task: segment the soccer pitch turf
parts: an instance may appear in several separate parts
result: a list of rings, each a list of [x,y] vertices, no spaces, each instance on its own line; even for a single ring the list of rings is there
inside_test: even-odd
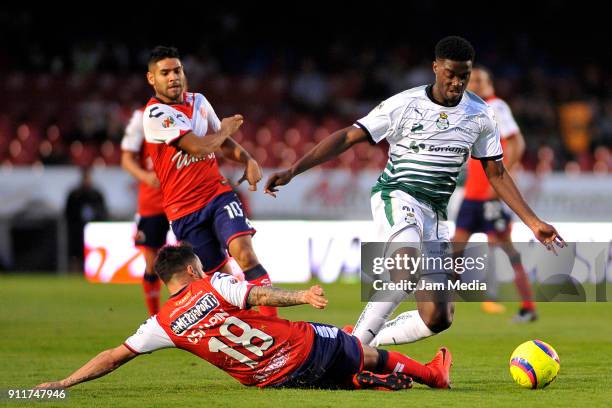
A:
[[[516,305],[509,304],[506,315],[489,315],[482,313],[477,303],[462,303],[457,305],[454,324],[448,331],[420,342],[394,348],[422,362],[428,361],[442,344],[453,352],[452,390],[433,390],[416,384],[412,390],[397,392],[359,391],[271,390],[244,387],[226,374],[199,358],[178,350],[165,350],[139,357],[105,377],[70,388],[68,401],[44,403],[44,407],[59,406],[229,406],[255,407],[266,406],[300,407],[363,406],[413,406],[418,407],[441,406],[501,406],[542,407],[587,405],[591,407],[610,406],[612,399],[612,381],[609,376],[612,359],[612,303],[543,303],[539,305],[540,321],[526,325],[516,325],[509,322]],[[27,406],[36,402],[7,402],[6,389],[29,388],[41,382],[62,379],[102,350],[121,344],[147,318],[140,286],[90,284],[78,277],[53,277],[38,275],[0,275],[0,388],[3,394],[0,405]],[[533,338],[542,339],[555,347],[561,358],[560,375],[551,386],[542,390],[524,390],[513,383],[508,370],[508,357],[518,344]],[[327,310],[320,311],[307,306],[281,309],[281,315],[287,319],[318,321],[341,326],[354,323],[362,308],[358,284],[332,284],[323,286],[330,301]],[[282,285],[292,289],[308,285]],[[401,310],[409,310],[413,305],[403,304]]]

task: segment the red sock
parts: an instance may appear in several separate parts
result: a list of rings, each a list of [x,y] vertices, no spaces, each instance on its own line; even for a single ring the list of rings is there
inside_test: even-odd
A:
[[[243,272],[246,280],[250,283],[259,286],[272,286],[272,284],[268,274],[264,267],[260,264],[259,264]],[[278,315],[276,307],[266,306],[258,306],[259,311],[263,316],[277,317]]]
[[[531,287],[526,273],[521,262],[517,262],[512,264],[513,270],[514,268],[515,277],[514,281],[518,292],[522,300],[521,307],[525,309],[531,310],[535,310],[535,304],[533,301],[533,297]]]
[[[161,283],[159,279],[156,275],[148,275],[146,273],[143,277],[142,283],[145,296],[145,301],[150,315],[152,316],[158,313],[159,309],[159,305],[160,291]]]
[[[376,371],[384,373],[401,372],[406,374],[413,378],[413,380],[419,383],[428,385],[434,381],[434,374],[430,368],[398,352],[383,350],[379,350],[379,361]]]

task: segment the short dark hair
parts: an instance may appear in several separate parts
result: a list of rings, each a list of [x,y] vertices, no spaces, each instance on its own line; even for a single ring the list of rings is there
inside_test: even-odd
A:
[[[184,271],[188,265],[193,265],[197,258],[197,257],[193,250],[192,246],[184,242],[182,242],[176,245],[166,245],[160,249],[154,262],[154,271],[164,283],[169,282],[176,273]]]
[[[149,59],[148,65],[154,64],[159,61],[168,58],[175,58],[180,59],[180,55],[178,49],[171,46],[167,46],[159,45],[152,49]]]
[[[469,41],[459,36],[447,36],[438,42],[435,47],[435,59],[448,59],[454,61],[474,61],[475,55],[475,50]]]

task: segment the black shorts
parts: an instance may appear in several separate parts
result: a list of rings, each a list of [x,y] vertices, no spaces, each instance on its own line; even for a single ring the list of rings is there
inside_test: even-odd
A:
[[[273,387],[304,388],[333,389],[352,389],[352,377],[363,369],[363,352],[361,344],[357,338],[344,332],[338,328],[330,325],[319,323],[311,323],[315,333],[312,349],[306,361],[283,382]]]
[[[500,235],[510,232],[511,224],[511,216],[504,208],[500,200],[489,200],[485,201],[475,200],[469,200],[465,199],[462,203],[457,217],[456,224],[457,229],[462,229],[472,233],[482,232],[488,234],[493,234]]]
[[[138,217],[137,230],[135,238],[135,246],[144,246],[155,249],[161,248],[162,246],[166,244],[166,239],[169,228],[169,224],[165,214],[160,214],[158,215]]]

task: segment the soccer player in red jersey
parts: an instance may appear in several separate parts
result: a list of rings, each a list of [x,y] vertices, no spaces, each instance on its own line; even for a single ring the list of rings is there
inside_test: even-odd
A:
[[[125,130],[121,144],[122,152],[121,163],[122,167],[139,181],[138,189],[137,220],[137,232],[135,238],[135,245],[141,248],[145,261],[145,271],[142,282],[146,303],[151,316],[156,314],[159,310],[159,300],[160,282],[153,270],[153,263],[158,250],[165,244],[169,226],[162,204],[162,194],[159,181],[156,175],[150,158],[147,153],[147,144],[144,139],[144,134],[142,122],[144,108],[135,110]]]
[[[449,388],[452,357],[447,348],[441,348],[432,361],[423,365],[398,352],[381,350],[361,344],[357,338],[347,334],[336,327],[320,323],[294,322],[250,310],[251,305],[286,306],[309,304],[318,309],[326,308],[327,300],[321,287],[315,285],[308,290],[296,291],[257,286],[222,273],[204,274],[202,264],[189,245],[165,246],[160,250],[155,263],[155,271],[172,294],[156,316],[150,318],[131,336],[117,347],[102,352],[65,379],[41,384],[37,388],[65,388],[106,375],[137,356],[166,348],[179,348],[200,357],[221,369],[244,385],[263,387],[326,388],[377,388],[394,390],[410,388],[413,380],[435,388]]]
[[[480,163],[474,159],[469,159],[467,167],[467,176],[465,187],[464,198],[457,217],[456,231],[453,240],[454,246],[457,251],[462,252],[471,235],[477,232],[487,233],[489,243],[500,248],[506,253],[515,272],[515,284],[522,300],[521,308],[513,320],[517,322],[534,322],[537,318],[532,292],[528,278],[521,261],[521,256],[512,243],[511,238],[511,216],[505,209],[490,184]],[[509,171],[520,159],[524,151],[525,145],[523,136],[513,116],[509,106],[501,99],[496,96],[491,75],[488,69],[482,66],[475,66],[468,84],[468,89],[480,97],[493,108],[497,124],[499,128],[504,155],[504,164]],[[483,310],[490,313],[502,313],[504,309],[503,305],[489,301],[483,303]]]
[[[247,181],[252,192],[263,175],[258,163],[231,137],[243,124],[243,116],[237,115],[219,120],[211,104],[202,94],[185,91],[186,78],[178,52],[175,48],[159,46],[152,51],[148,68],[147,78],[155,93],[146,106],[143,116],[143,127],[151,158],[161,186],[164,210],[174,233],[179,240],[191,243],[202,262],[206,273],[212,273],[221,269],[228,262],[227,251],[235,259],[249,282],[261,285],[271,285],[268,273],[260,263],[253,249],[251,238],[255,231],[245,214],[241,203],[229,184],[219,171],[215,154],[220,151],[228,159],[244,164],[245,172],[239,182]],[[259,312],[269,315],[276,315],[276,308],[261,307]]]

